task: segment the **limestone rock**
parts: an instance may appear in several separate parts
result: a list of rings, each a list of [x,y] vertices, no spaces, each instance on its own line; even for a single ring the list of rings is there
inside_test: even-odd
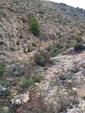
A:
[[[20,99],[16,99],[15,102],[16,105],[20,105],[21,104],[21,100]]]
[[[30,98],[29,99],[29,94],[25,94],[27,93],[21,95],[22,101],[22,102],[27,103]]]
[[[69,109],[68,108],[67,113],[82,113],[79,108],[71,108],[73,109]]]
[[[85,111],[85,101],[81,101],[79,104],[79,107],[83,110],[81,111]]]
[[[9,101],[13,104],[20,105],[24,103],[27,103],[29,101],[30,97],[29,98],[29,93],[25,93],[23,94],[14,96],[14,99],[12,99]]]
[[[57,71],[53,72],[57,75],[59,72]]]
[[[11,99],[10,102],[13,104],[15,104],[15,99]]]

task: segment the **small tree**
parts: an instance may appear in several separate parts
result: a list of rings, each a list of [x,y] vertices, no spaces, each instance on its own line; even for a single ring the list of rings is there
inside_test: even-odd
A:
[[[0,76],[2,76],[4,72],[4,67],[0,61]]]
[[[30,30],[35,36],[39,36],[40,31],[38,21],[35,17],[32,17],[30,20]]]

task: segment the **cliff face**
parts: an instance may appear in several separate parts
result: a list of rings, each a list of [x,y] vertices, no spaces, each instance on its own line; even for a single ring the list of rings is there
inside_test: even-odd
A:
[[[39,43],[46,42],[46,40],[50,42],[53,40],[59,41],[60,40],[65,44],[63,45],[68,45],[68,41],[71,40],[71,44],[74,43],[75,43],[75,37],[76,35],[80,37],[81,38],[85,36],[85,10],[68,6],[64,4],[60,4],[47,1],[39,0],[10,0],[8,1],[4,0],[0,0],[0,43],[1,41],[0,48],[0,59],[3,60],[19,60],[23,60],[28,58],[29,54],[28,49],[32,49],[30,50],[33,51],[38,49]],[[40,29],[40,36],[38,37],[33,36],[33,34],[29,31],[30,19],[31,16],[35,16],[37,19],[39,23]],[[34,39],[37,43],[37,47],[36,48],[32,47],[32,41],[34,41]],[[26,54],[25,52],[26,50]]]

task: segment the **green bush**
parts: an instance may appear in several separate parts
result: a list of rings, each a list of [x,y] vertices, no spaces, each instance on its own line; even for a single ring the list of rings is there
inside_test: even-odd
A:
[[[3,45],[5,43],[2,41],[0,41],[0,45]]]
[[[74,39],[78,42],[82,42],[82,38],[80,36],[76,35],[75,34]]]
[[[57,43],[56,45],[56,49],[58,47],[60,49],[64,48],[63,47],[62,45]]]
[[[35,75],[34,78],[34,82],[40,83],[42,79],[42,76]]]
[[[27,19],[23,17],[21,19],[25,24],[27,21]]]
[[[51,56],[54,57],[56,56],[56,53],[55,52],[51,52]]]
[[[0,96],[7,96],[11,93],[10,92],[8,89],[2,90],[4,89],[0,88]]]
[[[50,54],[46,51],[41,51],[37,52],[34,56],[34,59],[35,63],[39,65],[44,66],[50,62]]]
[[[4,72],[4,67],[2,63],[0,63],[0,76],[2,76]]]
[[[76,42],[82,42],[82,38],[80,37],[79,36],[76,40],[78,41]]]
[[[85,46],[80,42],[81,43],[76,43],[75,47],[74,45],[74,50],[77,52],[81,51],[85,49]]]
[[[40,31],[38,21],[35,17],[32,17],[30,20],[30,30],[35,36],[39,36]]]
[[[24,70],[24,66],[23,68],[22,63],[14,62],[16,63],[11,66],[9,66],[11,67],[7,69],[7,73],[9,76],[20,77],[24,75],[25,74]]]
[[[36,41],[33,41],[32,44],[32,46],[36,47],[37,43],[36,45]]]
[[[2,84],[2,86],[7,87],[9,87],[11,84],[9,80],[5,80]]]
[[[23,80],[22,81],[23,83],[23,87],[27,87],[31,85],[31,77],[29,76],[25,76]]]
[[[46,11],[44,10],[40,10],[39,13],[41,14],[45,14]]]
[[[6,16],[6,14],[2,11],[0,11],[0,15],[2,16]]]

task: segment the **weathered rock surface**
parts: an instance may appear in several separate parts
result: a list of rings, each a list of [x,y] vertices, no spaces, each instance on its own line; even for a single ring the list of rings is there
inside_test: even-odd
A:
[[[29,93],[26,93],[22,94],[14,96],[14,99],[11,99],[10,102],[14,105],[22,105],[20,104],[26,103],[30,100]]]
[[[55,108],[55,113],[57,113],[56,108],[58,110],[63,112],[67,109],[69,109],[68,111],[67,113],[84,113],[85,109],[85,103],[84,99],[83,101],[80,100],[85,96],[85,93],[83,93],[85,88],[82,86],[85,86],[85,76],[84,72],[85,68],[84,66],[85,62],[85,51],[81,53],[76,55],[60,55],[54,58],[53,58],[55,62],[55,65],[52,65],[50,68],[49,66],[47,71],[46,69],[46,72],[44,76],[44,80],[39,84],[39,88],[41,89],[41,95],[43,95],[44,99],[44,103],[49,104],[47,105],[52,104],[56,109]],[[76,108],[72,108],[72,107],[76,105],[78,107]],[[68,108],[70,107],[73,109],[70,109]],[[81,92],[80,94],[80,90],[82,90]],[[78,98],[82,98],[81,99],[80,99]],[[63,96],[63,100],[62,98]]]

